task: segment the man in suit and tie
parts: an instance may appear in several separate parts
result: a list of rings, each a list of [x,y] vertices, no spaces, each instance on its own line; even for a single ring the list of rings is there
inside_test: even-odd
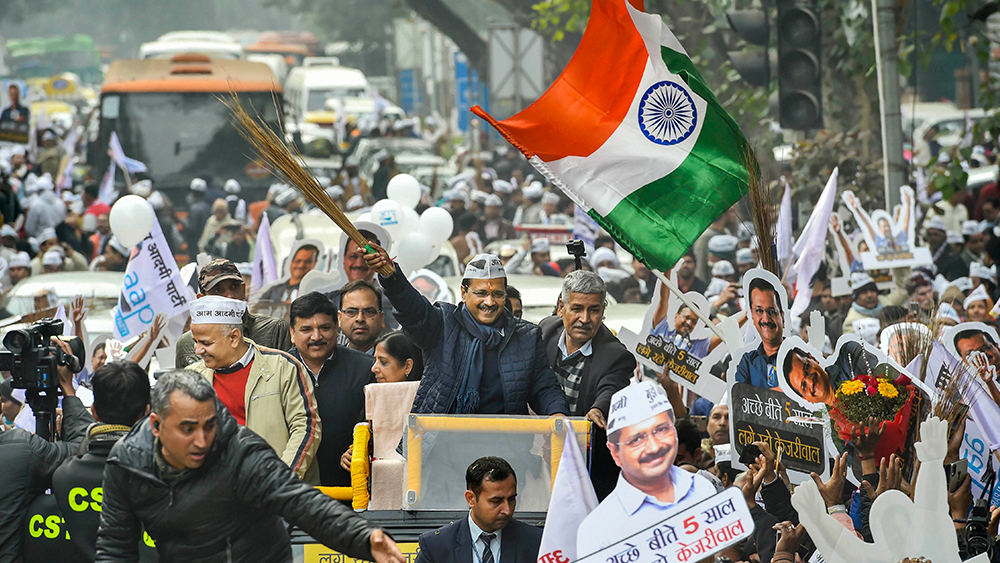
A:
[[[517,482],[515,472],[508,462],[498,457],[482,457],[473,462],[466,471],[467,490],[465,495],[470,508],[469,516],[432,532],[425,533],[419,537],[419,552],[416,563],[536,563],[542,534],[540,529],[513,519],[517,494]]]

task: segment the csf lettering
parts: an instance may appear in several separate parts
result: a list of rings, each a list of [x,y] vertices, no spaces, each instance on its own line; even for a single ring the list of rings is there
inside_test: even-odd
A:
[[[38,538],[56,539],[61,534],[61,525],[66,522],[60,515],[50,515],[46,517],[40,514],[36,514],[31,517],[29,521],[29,533],[31,537]],[[65,534],[65,540],[71,540],[68,529]]]
[[[103,487],[97,487],[89,491],[81,487],[73,487],[68,494],[68,503],[72,510],[76,512],[83,512],[89,509],[94,511],[100,513],[103,494]]]
[[[539,556],[538,561],[540,563],[570,563],[570,560],[564,556],[561,550],[556,550],[549,553]]]

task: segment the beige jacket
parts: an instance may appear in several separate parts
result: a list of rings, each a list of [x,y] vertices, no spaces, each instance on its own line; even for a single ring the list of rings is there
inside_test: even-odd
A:
[[[879,296],[880,303],[884,306],[896,306],[905,304],[909,298],[905,285],[906,280],[910,273],[910,268],[905,267],[901,268],[896,268],[892,270],[894,286],[889,294],[884,296]],[[853,325],[854,321],[860,320],[868,317],[861,313],[854,308],[852,302],[852,308],[849,309],[842,326],[842,330],[843,334],[851,334],[855,333]],[[832,343],[835,347],[837,343]]]
[[[258,346],[247,338],[255,353],[245,391],[246,426],[259,435],[272,446],[284,462],[306,482],[315,485],[320,485],[318,467],[314,461],[321,437],[321,425],[312,380],[304,366],[286,352]],[[214,370],[206,367],[203,361],[198,361],[187,368],[203,374],[212,382]]]

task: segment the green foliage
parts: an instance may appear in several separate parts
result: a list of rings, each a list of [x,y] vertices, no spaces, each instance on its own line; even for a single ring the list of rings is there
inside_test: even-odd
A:
[[[589,15],[590,0],[544,0],[533,6],[535,16],[532,23],[532,27],[544,35],[548,35],[556,42],[564,40],[567,33],[579,34],[583,32]]]

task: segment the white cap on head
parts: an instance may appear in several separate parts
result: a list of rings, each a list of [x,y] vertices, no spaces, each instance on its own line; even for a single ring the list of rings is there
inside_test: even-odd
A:
[[[37,240],[40,244],[53,239],[57,239],[57,235],[54,228],[49,227],[42,230],[37,237]]]
[[[717,235],[710,238],[708,242],[708,251],[715,253],[726,253],[735,251],[739,241],[737,238],[731,235]]]
[[[647,380],[637,384],[629,385],[618,391],[611,398],[610,412],[607,418],[607,435],[611,434],[626,427],[640,423],[655,416],[667,411],[673,412],[672,407],[663,389],[659,384],[652,381]]]
[[[30,268],[30,258],[27,252],[21,251],[15,254],[10,258],[9,263],[9,268],[20,267]]]
[[[964,236],[972,236],[981,233],[981,230],[979,226],[979,222],[972,220],[967,220],[962,223],[961,228],[961,234]]]
[[[559,196],[552,192],[546,192],[542,197],[542,204],[558,204],[560,200]]]
[[[239,182],[234,179],[228,179],[224,184],[223,191],[228,194],[236,194],[240,193],[241,189]]]
[[[360,195],[353,195],[346,203],[346,207],[348,211],[351,211],[359,209],[365,206],[364,198]]]
[[[948,303],[941,303],[938,308],[936,317],[940,319],[948,319],[958,324],[962,322],[960,317],[954,307]]]
[[[539,182],[533,182],[523,188],[522,192],[524,197],[530,200],[537,200],[543,197],[543,185]]]
[[[484,206],[489,207],[502,207],[503,203],[501,199],[498,195],[494,194],[489,194],[484,202]]]
[[[449,202],[454,201],[465,201],[465,196],[458,188],[454,188],[449,190],[444,194],[444,198]]]
[[[732,459],[731,454],[731,444],[726,444],[714,445],[713,448],[715,456],[715,463],[717,464],[721,462],[731,462]]]
[[[0,229],[0,237],[11,237],[18,238],[18,234],[16,230],[8,224],[4,224]]]
[[[548,239],[540,238],[532,240],[530,248],[530,253],[544,253],[550,251],[550,243]]]
[[[38,192],[38,177],[33,173],[29,173],[24,181],[24,185],[25,193],[30,194]]]
[[[126,247],[113,235],[112,238],[108,241],[108,245],[124,257],[129,259],[130,253],[130,249]]]
[[[43,255],[42,260],[42,266],[61,266],[63,263],[63,257],[58,251],[54,250],[49,250]]]
[[[711,272],[711,276],[720,277],[734,275],[736,272],[732,264],[728,261],[724,260],[720,260],[713,265]]]
[[[875,283],[872,277],[868,274],[864,272],[853,272],[851,275],[850,282],[851,292],[856,291],[870,284],[874,285]]]
[[[995,284],[996,282],[996,267],[995,265],[987,269],[981,262],[972,262],[969,267],[969,277],[974,278],[985,279],[990,281]]]
[[[326,188],[327,195],[333,199],[339,199],[343,197],[344,191],[343,187],[337,185]]]
[[[472,280],[506,279],[506,272],[500,259],[495,254],[477,254],[467,265],[462,279]]]
[[[964,277],[957,278],[951,282],[945,288],[946,291],[948,287],[953,286],[957,288],[964,293],[973,290],[973,283],[970,277]],[[939,294],[943,293],[942,290]]]
[[[943,231],[948,231],[944,221],[942,217],[936,215],[930,218],[927,222],[926,227],[927,230],[933,229]]]
[[[151,180],[146,179],[138,181],[132,184],[131,193],[145,198],[149,196],[152,192],[153,187]]]
[[[475,202],[482,204],[486,202],[489,194],[483,191],[479,190],[473,190],[470,195],[470,199]]]
[[[947,231],[946,243],[951,244],[964,244],[965,241],[963,236],[961,233],[954,231]]]
[[[12,149],[11,154],[13,156],[26,156],[26,147],[22,145],[17,145]]]
[[[50,174],[46,173],[41,176],[37,181],[36,186],[39,191],[49,191],[54,190],[54,183]]]
[[[737,250],[736,255],[736,261],[737,265],[753,264],[754,262],[752,249],[748,248],[742,248]]]
[[[284,207],[292,202],[296,199],[297,195],[296,191],[290,187],[285,187],[274,196],[273,201],[274,204],[279,207]]]
[[[165,206],[165,202],[164,198],[160,192],[153,192],[147,199],[151,207],[155,210],[162,210]]]
[[[510,182],[503,180],[495,180],[492,185],[493,189],[496,193],[509,194],[513,192],[513,186]]]
[[[243,316],[247,308],[247,301],[209,295],[195,300],[190,303],[191,324],[241,324]]]
[[[204,179],[198,178],[193,178],[190,183],[189,187],[191,191],[199,193],[205,193],[207,190],[207,183]]]
[[[593,268],[597,268],[602,262],[611,262],[614,269],[620,267],[620,263],[614,250],[606,247],[600,247],[595,250],[590,258],[590,263]]]
[[[968,309],[971,304],[980,301],[989,301],[989,296],[984,286],[980,285],[963,301],[963,308]]]

